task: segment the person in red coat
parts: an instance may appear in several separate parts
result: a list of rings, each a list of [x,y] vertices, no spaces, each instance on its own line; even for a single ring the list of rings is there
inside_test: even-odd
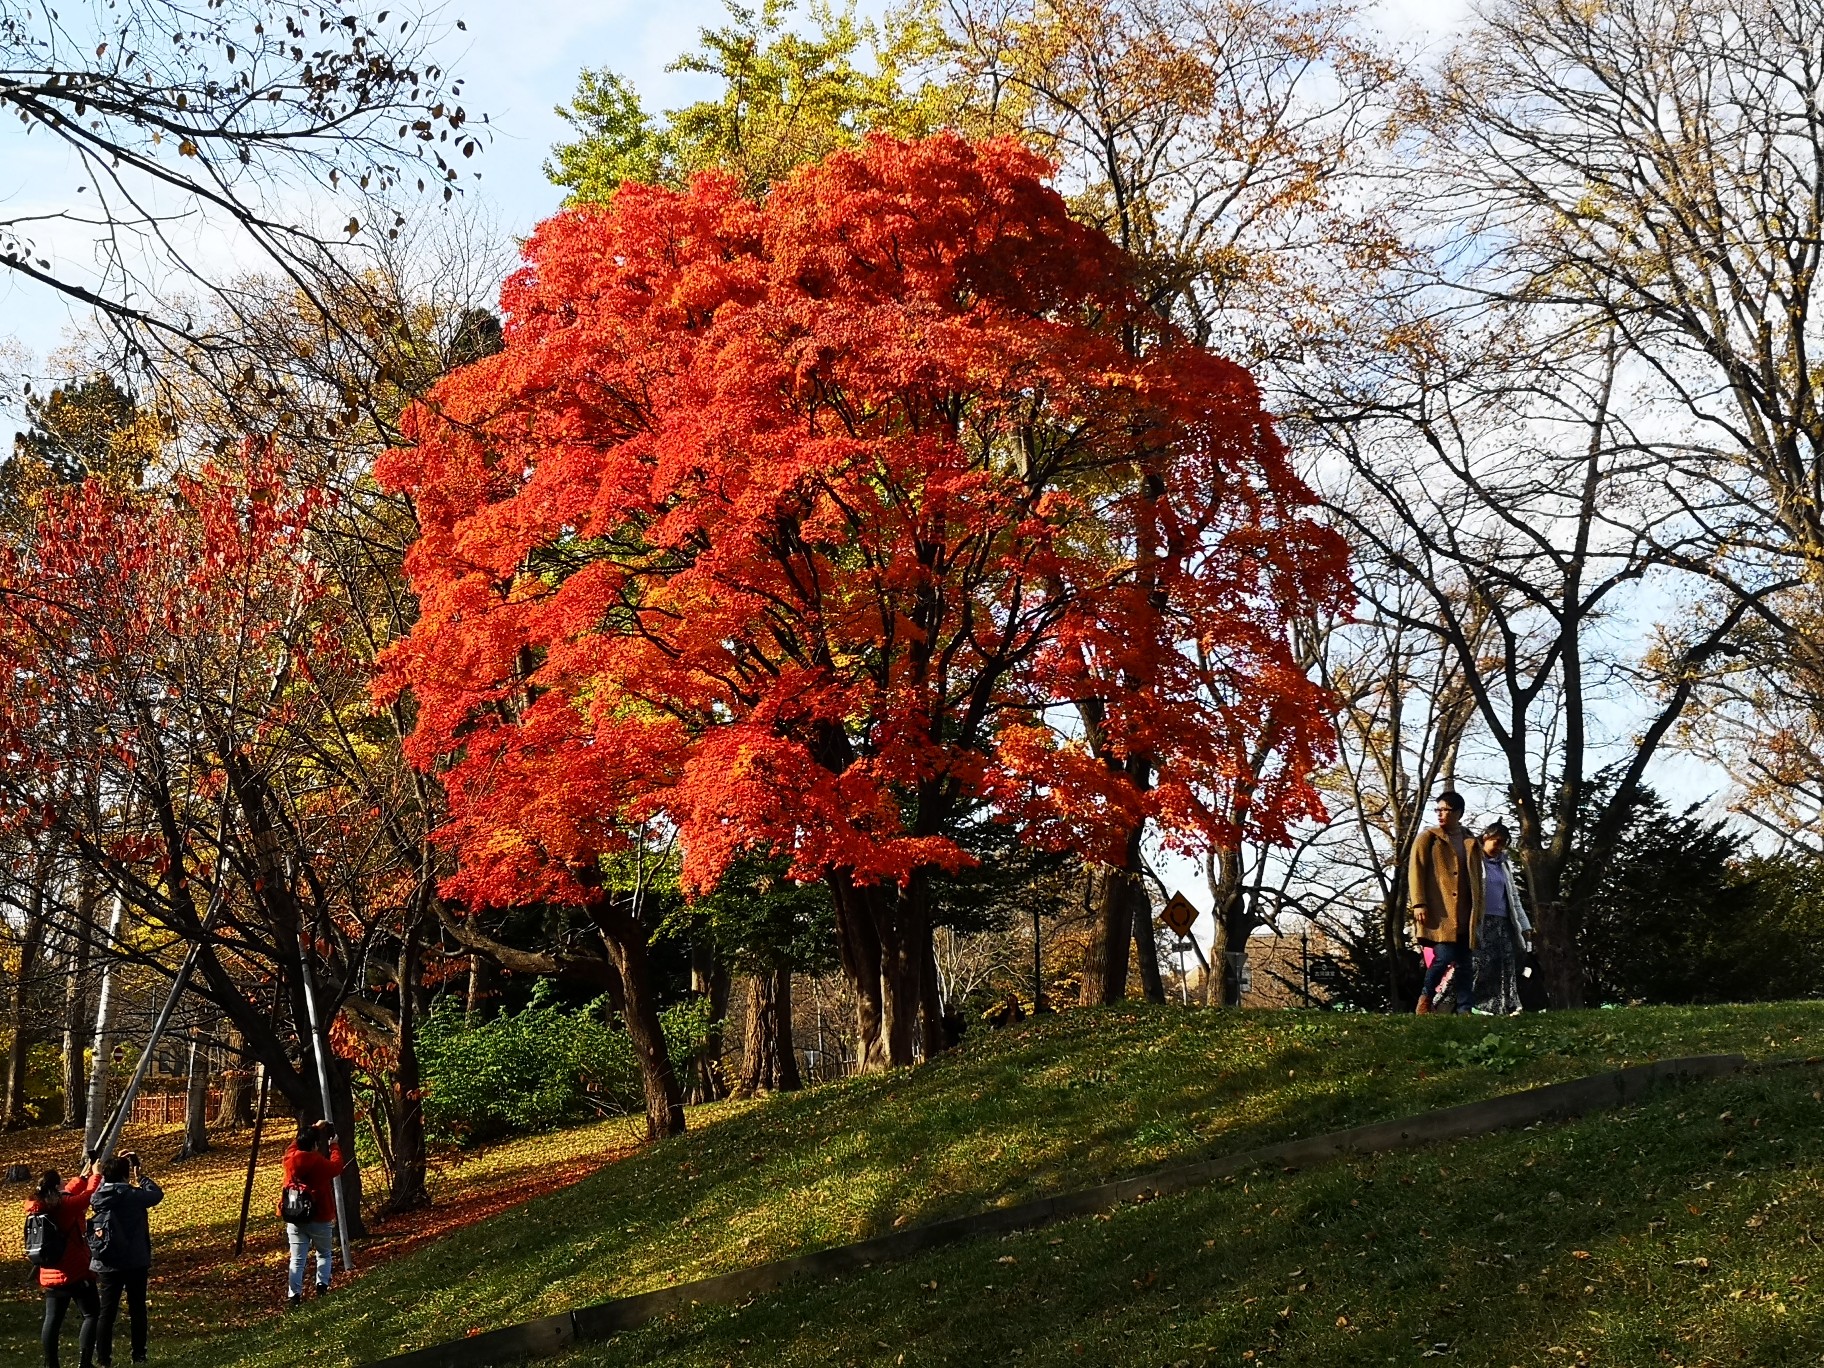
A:
[[[26,1204],[26,1215],[47,1212],[64,1239],[63,1251],[55,1266],[35,1269],[36,1279],[43,1292],[45,1305],[41,1340],[46,1368],[60,1368],[60,1335],[70,1304],[74,1301],[82,1311],[79,1339],[80,1368],[93,1368],[93,1358],[100,1307],[96,1281],[91,1266],[91,1253],[85,1237],[85,1222],[92,1195],[101,1184],[101,1172],[86,1160],[78,1177],[65,1184],[57,1170],[45,1171],[35,1194]]]
[[[294,1308],[301,1302],[306,1263],[311,1249],[316,1251],[316,1292],[321,1296],[329,1290],[333,1269],[333,1230],[337,1215],[334,1181],[346,1168],[343,1153],[329,1122],[301,1123],[297,1139],[283,1157],[283,1182],[286,1187],[301,1187],[310,1195],[311,1215],[307,1221],[286,1223],[290,1260],[287,1305]],[[284,1218],[284,1201],[281,1195],[279,1214]]]

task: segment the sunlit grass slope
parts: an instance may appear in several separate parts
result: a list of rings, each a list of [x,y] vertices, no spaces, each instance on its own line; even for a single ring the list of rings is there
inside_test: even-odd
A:
[[[1007,1239],[968,1244],[821,1287],[795,1287],[736,1309],[702,1308],[555,1361],[554,1368],[679,1368],[868,1365],[1276,1365],[1297,1368],[1419,1363],[1624,1368],[1796,1368],[1824,1360],[1824,1111],[1816,1069],[1789,1070],[1663,1089],[1641,1106],[1558,1125],[1298,1172],[1260,1171],[1213,1188]]]
[[[332,1299],[289,1318],[264,1317],[226,1334],[164,1321],[167,1354],[189,1364],[289,1365],[358,1363],[408,1347],[990,1205],[1072,1188],[1179,1160],[1413,1112],[1650,1059],[1731,1049],[1760,1057],[1809,1053],[1824,1041],[1824,1005],[1790,1004],[1740,1008],[1626,1010],[1508,1019],[1369,1018],[1309,1013],[1211,1013],[1135,1006],[1069,1014],[982,1037],[927,1068],[719,1110],[689,1134],[610,1165],[571,1189],[535,1200],[368,1272]],[[959,1361],[971,1316],[1002,1316],[984,1278],[960,1301],[928,1297],[902,1309],[922,1325],[935,1316],[956,1321],[955,1334],[920,1349],[881,1301],[850,1286],[835,1295],[797,1344],[768,1340],[777,1354],[811,1354],[827,1339],[836,1358],[888,1362],[903,1351],[933,1363]],[[1169,1237],[1204,1250],[1195,1276],[1214,1287],[1264,1258],[1298,1267],[1315,1232],[1298,1207],[1248,1194],[1241,1208],[1214,1207],[1193,1238],[1188,1226]],[[1395,1196],[1383,1220],[1417,1215],[1434,1240],[1461,1221],[1499,1236],[1490,1214],[1462,1206],[1470,1187],[1443,1181],[1365,1188]],[[605,1352],[705,1364],[732,1359],[746,1330],[692,1349],[663,1336],[706,1333],[707,1322]],[[1523,1169],[1500,1193],[1512,1222],[1586,1195]],[[1115,1281],[1108,1306],[1060,1302],[1047,1316],[1110,1314],[1175,1278],[1141,1267]],[[1362,1262],[1415,1258],[1426,1237],[1389,1231]],[[1084,1276],[1107,1280],[1108,1265],[1144,1262],[1127,1248],[1107,1257],[1084,1250]],[[995,1246],[954,1252],[944,1259],[990,1261],[1008,1252]],[[1405,1357],[1414,1357],[1418,1321],[1401,1321]],[[1429,1153],[1411,1162],[1414,1175],[1452,1164]],[[1523,1155],[1548,1132],[1501,1140]],[[1109,1348],[1102,1362],[1153,1362]],[[1089,1232],[1128,1230],[1128,1213]],[[1319,1172],[1286,1183],[1332,1182]]]

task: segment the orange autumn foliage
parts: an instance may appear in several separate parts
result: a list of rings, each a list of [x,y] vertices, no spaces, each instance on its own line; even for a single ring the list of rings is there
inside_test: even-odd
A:
[[[423,617],[386,658],[382,692],[416,699],[415,763],[442,768],[452,815],[442,834],[460,859],[449,892],[476,905],[587,901],[600,859],[621,847],[629,819],[659,814],[679,830],[689,886],[709,887],[743,851],[763,847],[790,857],[793,877],[889,887],[968,862],[952,824],[984,803],[1046,842],[1100,853],[1145,818],[1187,843],[1229,839],[1238,788],[1252,833],[1271,838],[1320,806],[1308,779],[1328,747],[1324,700],[1292,658],[1291,625],[1346,595],[1344,546],[1320,524],[1246,370],[1187,341],[1134,294],[1129,263],[1106,238],[1072,219],[1038,158],[1010,140],[975,144],[949,134],[913,143],[879,137],[796,173],[756,202],[724,175],[702,174],[683,192],[628,184],[609,205],[566,211],[539,226],[505,292],[506,349],[447,377],[405,421],[413,445],[389,454],[378,476],[415,499],[423,532],[407,563]],[[1070,709],[1086,697],[1105,708],[1106,752],[1144,751],[1158,777],[1144,792],[1081,742]]]

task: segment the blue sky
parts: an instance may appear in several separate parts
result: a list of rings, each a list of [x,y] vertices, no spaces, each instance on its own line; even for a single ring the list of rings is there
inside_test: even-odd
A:
[[[682,104],[704,90],[704,78],[668,73],[663,69],[681,52],[694,46],[698,29],[725,21],[722,0],[492,0],[451,0],[437,15],[449,28],[438,55],[447,67],[465,78],[465,107],[488,114],[495,141],[477,160],[483,177],[468,192],[504,232],[521,234],[553,210],[561,197],[541,171],[551,145],[567,132],[552,107],[568,99],[582,68],[609,65],[631,77],[654,110]],[[41,211],[81,207],[74,178],[43,137],[27,139],[16,120],[0,121],[0,212],[17,213],[23,204]],[[40,371],[76,319],[71,307],[39,286],[0,278],[0,346],[11,337],[34,358]],[[1464,16],[1463,0],[1388,0],[1374,9],[1389,35],[1409,41],[1437,40]],[[80,241],[50,242],[51,251],[70,264],[84,254]],[[10,446],[10,422],[0,413],[0,440]],[[879,0],[863,0],[863,11],[880,9]],[[457,18],[467,23],[466,33],[453,29]],[[2,354],[0,368],[13,369]]]
[[[438,15],[450,27],[439,60],[465,79],[464,106],[488,114],[495,141],[477,160],[483,178],[467,192],[505,234],[522,234],[557,207],[562,194],[545,179],[542,168],[552,144],[564,138],[568,129],[553,108],[569,98],[582,68],[610,66],[630,76],[653,110],[677,106],[707,89],[704,78],[668,73],[663,68],[694,45],[699,28],[722,24],[727,16],[720,0],[532,0],[452,0]],[[81,206],[73,180],[41,139],[25,139],[15,121],[0,122],[0,208],[12,214],[24,203],[47,209]],[[3,350],[9,336],[24,347],[40,372],[78,318],[74,310],[49,292],[0,278],[0,369],[14,369]],[[1465,0],[1387,0],[1372,9],[1388,37],[1421,47],[1439,42],[1466,16]],[[1199,870],[1188,861],[1166,859],[1167,878],[1204,909],[1210,900]],[[12,416],[0,411],[0,452],[11,447]],[[1196,934],[1207,943],[1210,923],[1201,920]],[[863,11],[879,9],[878,0],[863,0]],[[453,30],[457,18],[467,23],[466,33]],[[78,255],[82,246],[73,242],[65,249]]]

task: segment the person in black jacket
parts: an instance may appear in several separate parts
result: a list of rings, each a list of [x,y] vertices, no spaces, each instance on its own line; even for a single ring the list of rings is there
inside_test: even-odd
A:
[[[114,1332],[123,1292],[128,1302],[131,1331],[132,1362],[141,1364],[147,1360],[147,1281],[152,1254],[147,1211],[162,1200],[162,1190],[141,1169],[138,1155],[130,1153],[110,1160],[103,1168],[103,1183],[93,1196],[89,1232],[92,1265],[100,1290],[100,1318],[95,1357],[96,1368],[111,1368]]]

